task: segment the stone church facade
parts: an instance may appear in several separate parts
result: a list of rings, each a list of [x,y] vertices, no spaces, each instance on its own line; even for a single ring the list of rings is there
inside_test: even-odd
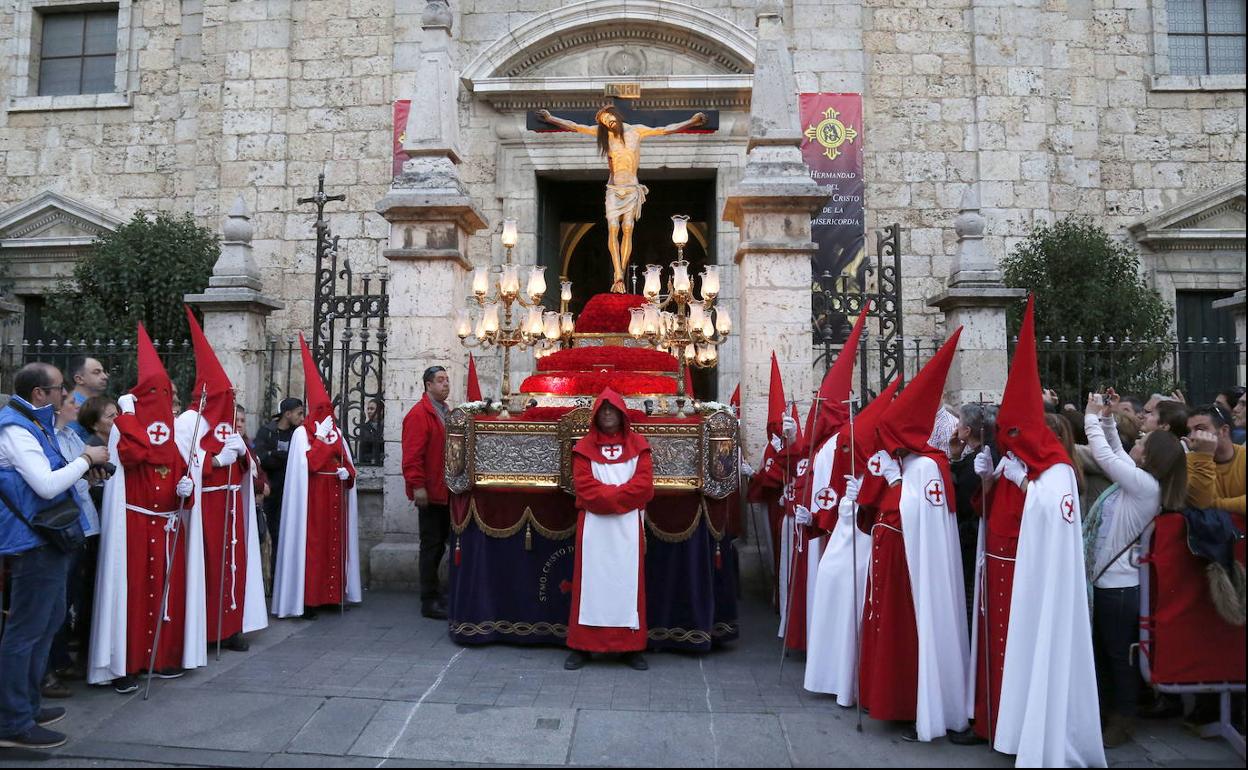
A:
[[[282,337],[312,325],[314,255],[311,211],[295,202],[314,191],[318,174],[347,199],[326,209],[355,272],[389,277],[391,328],[387,365],[387,469],[369,484],[378,495],[365,535],[377,582],[404,584],[416,528],[397,469],[399,420],[420,393],[418,372],[428,363],[447,362],[459,383],[467,357],[451,329],[451,315],[463,302],[466,268],[503,261],[498,228],[505,217],[519,220],[518,262],[560,265],[566,230],[542,230],[551,204],[606,172],[591,138],[527,130],[528,111],[597,109],[608,82],[640,85],[639,108],[719,111],[717,132],[646,140],[640,177],[678,195],[704,195],[707,258],[726,266],[721,300],[741,329],[721,353],[719,397],[741,381],[748,425],[761,424],[768,354],[776,348],[797,394],[811,389],[809,226],[801,224],[821,199],[793,173],[797,93],[862,93],[867,229],[901,223],[906,333],[935,338],[950,324],[1000,318],[997,262],[1034,224],[1081,212],[1140,248],[1150,282],[1169,300],[1214,301],[1244,287],[1245,175],[1244,0],[620,0],[113,0],[2,0],[0,30],[7,71],[0,72],[0,257],[5,263],[11,335],[37,331],[38,298],[62,281],[95,235],[148,208],[190,213],[213,228],[235,213],[216,326],[240,369],[257,360],[266,334]],[[1004,329],[965,336],[974,363],[954,391],[994,390],[1004,362]],[[498,356],[480,355],[486,391],[499,381]],[[395,131],[395,100],[411,100],[411,116]],[[396,132],[409,159],[394,173]],[[519,374],[533,366],[529,354],[514,355]],[[641,255],[667,263],[675,254]]]

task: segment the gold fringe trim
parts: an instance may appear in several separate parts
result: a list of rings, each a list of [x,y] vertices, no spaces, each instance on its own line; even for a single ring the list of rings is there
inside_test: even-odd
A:
[[[527,505],[522,515],[513,526],[502,528],[497,528],[487,525],[480,516],[474,495],[470,500],[468,513],[461,525],[451,527],[456,534],[462,534],[466,529],[470,521],[474,521],[479,529],[487,535],[494,538],[503,539],[511,537],[517,534],[523,529],[530,527],[549,540],[562,540],[570,538],[575,534],[576,528],[575,523],[569,528],[561,530],[552,529],[545,527],[538,521],[531,508]],[[526,550],[531,550],[531,537],[526,531]]]
[[[689,540],[697,529],[701,521],[705,520],[708,530],[716,542],[722,541],[725,534],[723,530],[716,530],[713,524],[705,497],[700,497],[698,510],[693,518],[690,526],[681,532],[670,532],[660,529],[648,514],[646,518],[647,528],[651,531],[661,540],[668,543],[680,543]]]
[[[494,621],[485,621],[479,624],[463,622],[450,625],[450,632],[455,635],[472,637],[498,633],[520,636],[543,635],[553,635],[560,638],[567,638],[567,626],[563,624],[555,624],[544,622],[533,623],[521,621],[515,621],[496,620]]]

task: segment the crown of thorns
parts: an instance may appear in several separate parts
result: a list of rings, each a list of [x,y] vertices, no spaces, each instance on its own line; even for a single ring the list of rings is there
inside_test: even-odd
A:
[[[622,117],[615,105],[608,104],[601,107],[595,115],[595,123],[600,122],[603,115],[608,114],[614,115],[618,120]]]

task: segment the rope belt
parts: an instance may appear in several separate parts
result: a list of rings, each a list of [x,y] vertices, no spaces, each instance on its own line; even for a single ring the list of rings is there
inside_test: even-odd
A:
[[[228,546],[229,552],[230,586],[231,612],[237,609],[236,589],[237,583],[237,510],[236,499],[231,497],[230,502],[227,506],[226,515],[228,521],[229,543],[223,543],[223,549]],[[238,484],[227,484],[217,486],[205,487],[200,491],[204,493],[222,491],[236,492],[241,491],[242,486]]]
[[[165,572],[166,578],[171,571],[174,557],[172,538],[177,529],[180,518],[178,511],[156,512],[136,505],[126,504],[125,509],[146,516],[167,519],[164,527],[165,539]],[[164,621],[171,622],[167,605],[165,611]]]
[[[337,471],[321,472],[317,471],[319,472],[315,472],[314,471],[315,475],[330,476],[337,476]]]
[[[242,489],[241,485],[233,484],[235,485],[225,485],[205,487],[200,491],[203,493],[222,491],[238,491]]]

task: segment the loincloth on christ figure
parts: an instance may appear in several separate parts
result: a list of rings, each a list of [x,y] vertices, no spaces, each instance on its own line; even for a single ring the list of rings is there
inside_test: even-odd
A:
[[[605,201],[606,217],[608,221],[614,221],[623,216],[630,215],[633,220],[640,219],[642,207],[645,202],[648,188],[642,184],[620,185],[607,184]]]

